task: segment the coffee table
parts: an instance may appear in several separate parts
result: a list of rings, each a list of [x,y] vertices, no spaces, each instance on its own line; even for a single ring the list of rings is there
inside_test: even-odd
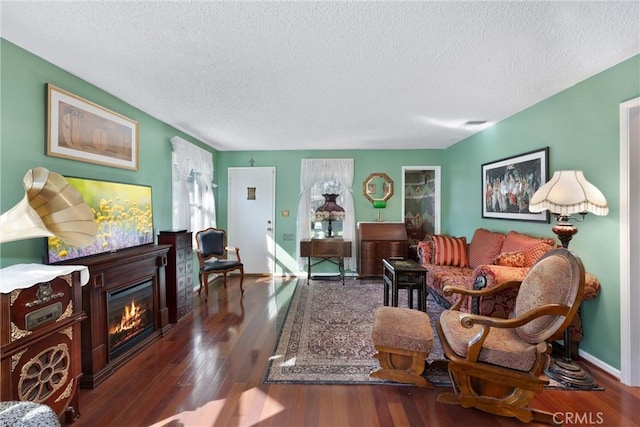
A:
[[[413,308],[413,290],[417,288],[418,298],[418,309],[426,313],[426,298],[427,294],[426,281],[426,276],[427,270],[416,261],[402,258],[390,258],[388,259],[383,259],[384,302],[385,307],[389,305],[389,291],[391,291],[391,306],[397,307],[399,290],[401,288],[407,289],[408,295],[408,304],[409,308]]]

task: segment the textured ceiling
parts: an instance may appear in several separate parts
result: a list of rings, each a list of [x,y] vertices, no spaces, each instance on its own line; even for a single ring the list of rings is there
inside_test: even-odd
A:
[[[499,121],[640,52],[640,2],[283,2],[18,2],[2,1],[0,34],[6,39],[219,150],[423,148],[445,148],[477,131],[460,126],[468,120]]]

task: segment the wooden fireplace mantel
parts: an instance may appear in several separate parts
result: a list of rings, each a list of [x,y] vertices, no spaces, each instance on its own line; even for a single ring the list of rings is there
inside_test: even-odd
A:
[[[117,369],[150,344],[159,339],[170,327],[166,298],[165,267],[167,263],[167,254],[172,245],[157,245],[153,244],[87,258],[82,260],[76,260],[74,264],[82,264],[88,267],[90,276],[87,285],[82,288],[82,306],[88,318],[82,322],[81,332],[82,350],[82,368],[83,374],[80,380],[80,388],[94,388],[111,375]],[[154,290],[154,332],[135,347],[112,359],[109,354],[107,315],[107,294],[113,292],[131,287],[147,281],[152,281]]]

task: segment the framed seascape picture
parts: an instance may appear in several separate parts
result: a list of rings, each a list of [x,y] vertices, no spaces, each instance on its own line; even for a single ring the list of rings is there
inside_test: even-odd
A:
[[[528,207],[530,199],[540,186],[547,182],[548,176],[548,157],[549,147],[488,163],[482,165],[482,217],[500,219],[549,222],[550,216],[548,210],[537,213],[530,212]]]
[[[133,170],[138,170],[139,143],[138,138],[138,123],[126,117],[47,83],[48,106],[47,123],[47,155]]]

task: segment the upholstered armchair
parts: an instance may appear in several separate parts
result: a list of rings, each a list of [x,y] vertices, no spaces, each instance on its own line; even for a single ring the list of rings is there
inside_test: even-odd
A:
[[[242,294],[244,292],[243,287],[244,269],[240,256],[239,248],[227,246],[226,231],[212,227],[196,233],[197,254],[200,268],[199,273],[199,278],[200,286],[198,291],[199,295],[203,287],[205,288],[205,301],[208,301],[208,287],[209,275],[214,274],[222,274],[225,289],[227,285],[227,273],[237,269],[240,273],[240,289]],[[230,253],[233,254],[233,258],[228,257]]]
[[[446,356],[449,361],[448,369],[454,386],[454,393],[445,393],[438,396],[438,402],[475,408],[498,415],[514,417],[523,422],[537,421],[554,424],[552,414],[529,408],[529,404],[536,394],[542,391],[549,379],[543,372],[549,366],[551,349],[550,339],[568,326],[577,312],[584,293],[585,283],[585,272],[581,261],[565,248],[550,250],[533,265],[521,283],[511,282],[493,288],[478,291],[446,286],[444,290],[448,294],[459,293],[462,297],[452,308],[443,312],[437,323],[437,330]],[[489,292],[499,292],[502,286],[518,287],[513,317],[505,319],[465,313],[458,310],[465,298],[484,296]]]

